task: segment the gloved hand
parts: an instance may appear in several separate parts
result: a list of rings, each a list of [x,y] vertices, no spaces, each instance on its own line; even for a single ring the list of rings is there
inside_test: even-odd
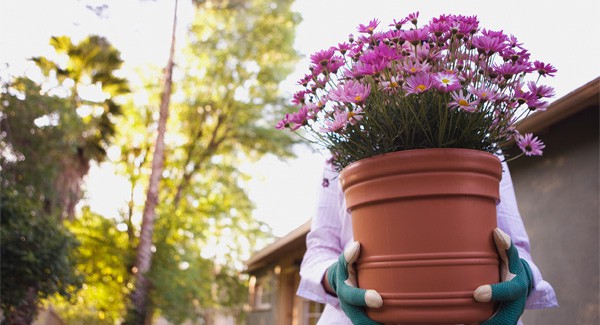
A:
[[[326,278],[329,286],[336,294],[339,299],[341,307],[344,312],[353,324],[368,325],[379,324],[367,316],[364,310],[366,306],[374,308],[382,307],[383,302],[381,296],[374,290],[366,290],[357,287],[356,274],[354,264],[360,253],[360,243],[354,242],[340,255],[339,260],[327,269],[326,274]]]
[[[480,324],[483,325],[512,325],[517,323],[524,310],[526,300],[533,287],[533,281],[531,269],[526,261],[520,258],[517,250],[513,244],[509,236],[500,229],[496,229],[493,234],[495,243],[501,259],[501,278],[503,282],[485,285],[478,287],[474,292],[474,299],[481,302],[487,302],[491,301],[500,302],[499,310],[488,320]]]

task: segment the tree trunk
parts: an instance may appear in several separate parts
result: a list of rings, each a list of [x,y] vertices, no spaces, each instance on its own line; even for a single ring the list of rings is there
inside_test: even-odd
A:
[[[36,302],[37,292],[34,287],[28,287],[25,298],[19,306],[8,314],[6,319],[1,324],[18,325],[28,325],[33,323],[34,319],[37,314],[37,306]]]
[[[148,190],[142,218],[141,230],[137,253],[135,266],[133,272],[135,277],[134,288],[130,295],[130,302],[131,304],[124,324],[133,324],[140,325],[144,324],[146,316],[148,303],[148,297],[150,289],[150,283],[147,276],[151,266],[152,258],[152,242],[154,226],[155,213],[155,209],[158,202],[159,185],[164,166],[164,153],[165,145],[164,140],[169,110],[170,99],[172,91],[172,75],[174,64],[174,59],[178,0],[175,0],[175,6],[171,44],[168,62],[163,75],[164,87],[161,99],[158,126],[158,133],[156,139]]]

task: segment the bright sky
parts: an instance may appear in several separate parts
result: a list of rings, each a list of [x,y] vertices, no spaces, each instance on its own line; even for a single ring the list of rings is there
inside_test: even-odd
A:
[[[482,27],[515,35],[530,52],[533,58],[552,64],[558,69],[557,77],[545,83],[556,88],[557,99],[600,75],[600,1],[590,0],[558,1],[551,4],[538,1],[508,0],[492,2],[477,0],[449,1],[443,0],[388,1],[384,0],[297,0],[295,8],[304,18],[297,31],[296,48],[306,57],[298,65],[298,69],[282,86],[285,91],[291,93],[297,80],[307,72],[308,56],[312,53],[346,40],[349,33],[356,34],[356,26],[375,18],[379,18],[384,26],[415,11],[420,11],[421,23],[441,14],[478,15]],[[129,65],[140,65],[148,62],[160,66],[166,63],[172,14],[173,0],[142,1],[138,0],[120,0],[100,1],[109,3],[108,19],[99,19],[77,0],[0,0],[0,62],[9,63],[12,71],[21,71],[26,68],[25,58],[52,53],[47,41],[50,36],[66,34],[81,38],[90,33],[105,35],[123,53],[123,57]],[[321,179],[321,170],[324,157],[304,149],[297,159],[284,162],[269,156],[254,166],[244,166],[256,176],[251,183],[250,196],[256,203],[255,217],[267,222],[278,236],[284,235],[308,220],[313,212]],[[111,213],[125,201],[115,200],[116,194],[127,193],[126,186],[113,176],[110,169],[99,170],[94,167],[87,183],[92,207],[100,212]],[[179,20],[183,26],[191,20],[192,9],[189,0],[180,0]],[[184,41],[185,28],[179,28],[179,42]],[[0,73],[7,72],[3,65]]]

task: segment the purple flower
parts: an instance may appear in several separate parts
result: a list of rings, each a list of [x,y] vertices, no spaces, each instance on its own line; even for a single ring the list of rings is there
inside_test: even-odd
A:
[[[420,28],[416,29],[406,30],[402,31],[402,36],[405,40],[413,45],[417,45],[421,43],[423,41],[427,40],[429,36],[429,29],[427,28]]]
[[[540,75],[545,77],[547,76],[554,77],[555,75],[554,73],[558,70],[552,66],[553,65],[542,63],[544,62],[536,61],[534,63],[534,68],[539,74]]]
[[[461,85],[459,80],[454,73],[450,72],[441,72],[433,75],[433,79],[434,85],[438,90],[445,92],[449,92],[457,90],[461,87]]]
[[[400,30],[405,23],[408,22],[408,18],[404,18],[398,21],[395,19],[394,19],[392,24],[388,25],[396,28],[396,30]]]
[[[479,53],[486,54],[484,55],[490,56],[494,54],[502,51],[507,46],[500,37],[491,37],[481,35],[483,36],[477,36],[473,37],[472,42],[473,46],[474,46],[478,49]]]
[[[477,89],[472,86],[469,86],[469,93],[474,94],[472,95],[476,96],[480,103],[483,103],[487,101],[493,101],[497,99],[498,98],[496,94],[493,90],[490,89],[485,87],[477,88]]]
[[[406,20],[411,22],[415,27],[418,21],[419,13],[418,11],[413,13],[412,13],[407,16],[406,19]]]
[[[338,132],[342,129],[345,128],[348,122],[348,113],[344,111],[336,111],[333,115],[333,120],[326,120],[324,121],[325,127],[320,129],[323,132]]]
[[[512,78],[515,75],[517,75],[528,70],[528,67],[524,65],[520,64],[516,64],[511,62],[507,62],[497,66],[493,66],[493,71],[498,74],[503,76],[507,80]]]
[[[370,21],[368,25],[364,26],[366,25],[361,24],[359,25],[358,30],[360,33],[372,34],[379,24],[379,20],[375,19],[374,19]]]
[[[530,133],[528,133],[524,135],[517,134],[516,139],[516,143],[526,156],[542,156],[542,151],[545,147],[542,141],[535,137]]]
[[[554,88],[550,87],[551,86],[540,85],[538,86],[535,82],[531,81],[529,82],[528,83],[528,87],[531,93],[535,94],[538,98],[549,98],[554,96],[555,95]]]
[[[406,91],[406,95],[411,94],[415,94],[422,93],[428,90],[432,87],[433,83],[431,76],[427,73],[420,73],[422,74],[412,75],[406,78],[406,82],[404,86],[404,90]]]
[[[336,89],[334,89],[329,93],[328,98],[331,100],[346,103],[360,103],[364,102],[369,95],[371,90],[370,84],[364,85],[354,80],[350,80],[344,84],[339,85]]]
[[[330,48],[326,50],[322,50],[315,53],[310,56],[311,62],[316,66],[326,66],[331,58],[333,57],[334,53],[334,48]]]
[[[338,45],[335,49],[341,54],[343,55],[350,50],[352,46],[348,43],[338,43]]]
[[[453,101],[449,102],[448,105],[449,108],[458,108],[465,111],[470,112],[474,112],[477,110],[477,106],[480,102],[477,100],[473,101],[469,101],[465,95],[463,93],[462,88],[458,93],[456,92],[451,93],[451,97],[453,98]]]

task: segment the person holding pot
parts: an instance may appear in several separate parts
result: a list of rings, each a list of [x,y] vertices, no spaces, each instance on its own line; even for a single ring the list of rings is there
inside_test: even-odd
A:
[[[312,219],[311,229],[306,238],[307,249],[302,262],[300,272],[301,279],[297,294],[302,297],[326,305],[318,324],[379,324],[366,316],[365,307],[377,308],[385,304],[378,292],[356,286],[356,269],[353,265],[360,253],[360,244],[353,239],[351,217],[347,210],[343,192],[339,183],[338,175],[329,164],[325,169],[315,214]],[[529,251],[529,240],[523,222],[519,213],[510,173],[506,162],[502,162],[502,178],[500,182],[500,201],[497,207],[497,228],[494,232],[494,239],[501,261],[501,283],[483,284],[473,292],[474,299],[481,302],[498,301],[498,309],[490,319],[481,324],[486,325],[501,325],[522,324],[520,317],[525,308],[532,309],[552,308],[558,306],[554,290],[550,284],[544,280]]]

